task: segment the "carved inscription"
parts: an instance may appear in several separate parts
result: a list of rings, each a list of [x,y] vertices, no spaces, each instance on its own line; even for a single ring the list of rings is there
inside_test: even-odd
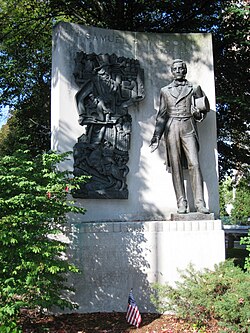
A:
[[[132,125],[132,119],[128,112],[128,107],[136,102],[141,101],[144,97],[144,80],[143,71],[140,67],[138,60],[112,55],[104,54],[96,55],[95,53],[89,54],[82,52],[78,52],[76,56],[74,74],[75,80],[80,88],[75,97],[79,116],[79,124],[84,127],[84,133],[78,138],[78,142],[74,147],[74,176],[87,175],[91,176],[90,181],[82,185],[80,189],[75,191],[74,196],[82,198],[105,198],[124,199],[128,198],[128,190],[126,181],[126,177],[129,171],[127,164],[129,159],[130,138]]]
[[[90,40],[107,43],[107,42],[112,43],[118,43],[122,44],[126,43],[126,41],[123,36],[117,35],[92,35],[88,33],[84,35],[86,36],[85,37]]]

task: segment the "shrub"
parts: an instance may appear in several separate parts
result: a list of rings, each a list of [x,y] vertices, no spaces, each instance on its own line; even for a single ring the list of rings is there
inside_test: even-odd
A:
[[[247,225],[249,224],[248,219],[250,216],[250,204],[249,206],[250,198],[250,174],[247,174],[242,177],[241,177],[237,186],[234,202],[233,200],[233,208],[231,212],[232,219],[234,220],[234,223],[238,224]]]
[[[151,298],[154,304],[159,312],[174,311],[176,315],[189,321],[200,327],[206,325],[210,319],[214,319],[218,320],[223,329],[221,332],[240,332],[245,333],[249,332],[250,322],[250,275],[242,271],[239,267],[235,267],[232,261],[228,260],[215,266],[215,270],[204,270],[203,272],[197,271],[191,266],[185,271],[181,273],[181,280],[177,282],[175,287],[168,285],[162,285],[156,284],[153,286],[155,293]]]
[[[19,332],[17,322],[21,309],[25,308],[32,309],[40,309],[49,308],[53,305],[62,308],[67,307],[71,308],[75,306],[70,300],[62,296],[62,291],[72,290],[67,284],[66,273],[71,272],[78,272],[77,268],[66,259],[66,252],[69,245],[57,236],[66,232],[66,214],[70,212],[77,213],[84,213],[85,209],[76,207],[73,202],[68,201],[68,189],[77,186],[75,180],[69,180],[69,173],[59,171],[56,165],[66,158],[67,154],[59,154],[52,152],[48,154],[42,154],[32,159],[29,151],[23,151],[19,150],[11,156],[6,156],[0,159],[0,264],[0,332]]]
[[[249,229],[248,236],[244,237],[241,238],[241,244],[245,244],[246,246],[246,250],[248,251],[248,255],[245,259],[245,263],[244,268],[248,271],[246,272],[250,273],[250,231]]]

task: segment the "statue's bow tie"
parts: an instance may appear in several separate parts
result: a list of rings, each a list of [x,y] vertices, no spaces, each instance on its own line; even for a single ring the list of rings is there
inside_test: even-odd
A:
[[[174,85],[175,87],[184,86],[188,83],[187,82],[186,80],[184,81],[174,81]]]

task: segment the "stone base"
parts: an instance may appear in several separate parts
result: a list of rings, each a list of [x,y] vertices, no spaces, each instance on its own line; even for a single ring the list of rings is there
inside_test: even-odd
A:
[[[127,300],[130,289],[133,288],[134,296],[141,312],[155,312],[154,306],[150,303],[151,283],[156,282],[164,283],[168,282],[173,285],[180,278],[178,270],[184,269],[191,263],[199,270],[205,268],[213,269],[214,265],[225,259],[225,248],[224,233],[220,220],[197,220],[193,221],[156,221],[134,222],[120,222],[80,223],[72,227],[74,238],[72,254],[83,273],[74,276],[72,284],[76,289],[73,300],[79,304],[79,312],[96,312],[101,311],[110,312],[115,311],[126,312]]]
[[[184,214],[172,213],[170,216],[170,220],[173,221],[188,221],[205,220],[214,220],[215,218],[214,213],[207,214],[203,214],[198,212],[190,212],[192,213]]]

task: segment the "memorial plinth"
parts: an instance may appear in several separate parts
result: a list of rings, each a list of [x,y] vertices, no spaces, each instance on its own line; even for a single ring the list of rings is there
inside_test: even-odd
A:
[[[170,216],[170,220],[173,221],[188,221],[211,220],[215,220],[214,213],[207,214],[203,214],[198,212],[192,212],[194,213],[182,214],[172,213]]]
[[[79,305],[79,311],[85,312],[104,311],[126,311],[128,292],[132,286],[141,312],[155,310],[150,302],[150,284],[155,281],[172,283],[179,278],[178,269],[184,269],[192,262],[197,269],[211,268],[225,258],[224,249],[224,233],[218,219],[219,209],[215,97],[212,46],[212,36],[208,34],[152,34],[109,30],[66,23],[60,23],[55,27],[53,37],[52,74],[52,148],[61,152],[72,151],[76,147],[73,158],[65,162],[61,167],[68,170],[94,169],[94,182],[90,187],[76,202],[87,209],[86,214],[81,216],[69,216],[68,221],[72,228],[73,239],[72,248],[73,258],[80,267],[83,273],[75,277],[72,283],[76,289],[75,300]],[[151,154],[149,146],[154,129],[156,115],[159,108],[159,89],[172,81],[170,69],[172,60],[181,57],[188,65],[187,79],[196,84],[200,84],[210,103],[210,109],[205,120],[198,125],[198,130],[200,147],[199,157],[204,183],[204,197],[211,214],[196,214],[188,174],[184,171],[185,183],[189,205],[189,214],[176,214],[176,200],[172,182],[171,172],[165,162],[165,147],[162,142],[157,151]],[[104,95],[103,91],[110,91],[112,97]],[[99,178],[107,190],[101,190]],[[90,192],[93,198],[87,198]]]
[[[170,283],[174,285],[175,281],[179,280],[179,269],[185,269],[191,262],[196,269],[208,268],[213,269],[215,263],[223,261],[225,257],[224,234],[219,220],[199,220],[195,221],[164,221],[126,222],[113,222],[83,223],[76,225],[78,232],[77,236],[78,242],[73,255],[81,265],[83,272],[74,278],[74,286],[77,290],[74,300],[80,305],[79,312],[112,311],[126,311],[127,292],[133,287],[136,295],[136,300],[141,312],[151,312],[155,310],[150,301],[151,287],[151,282]]]

